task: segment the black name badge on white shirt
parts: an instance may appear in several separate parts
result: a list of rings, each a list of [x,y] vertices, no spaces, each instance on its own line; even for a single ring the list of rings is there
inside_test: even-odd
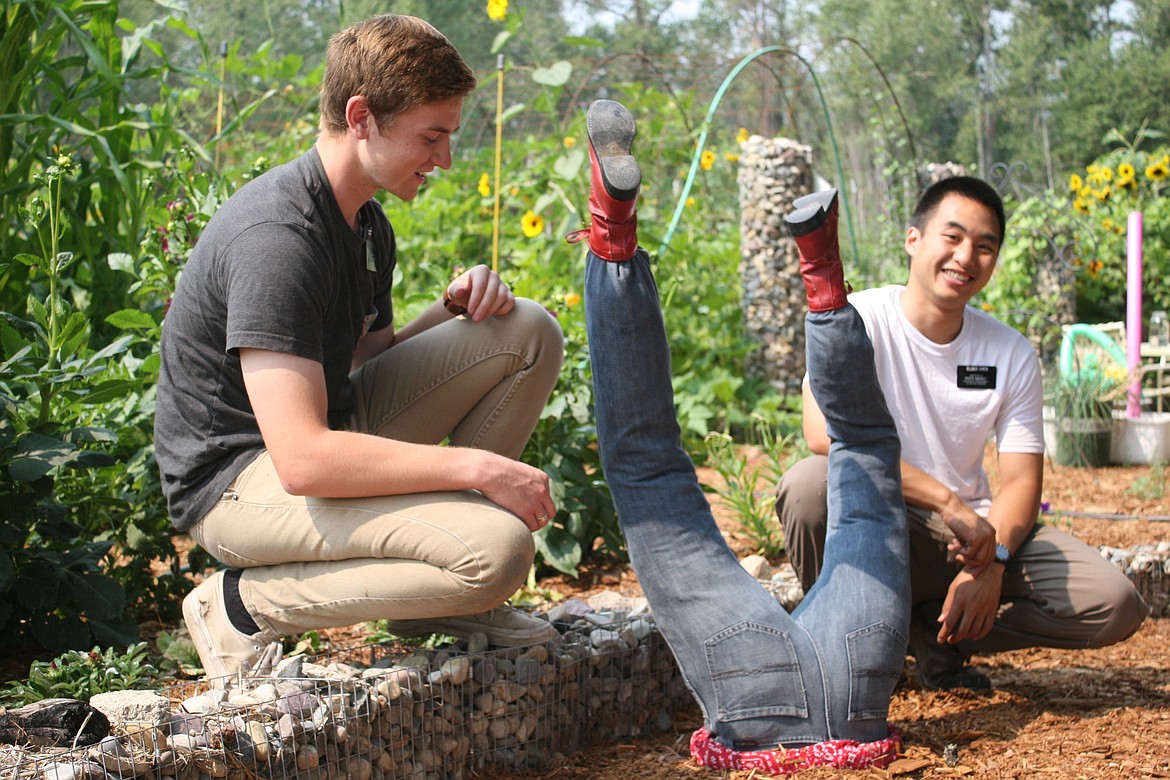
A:
[[[964,389],[984,390],[996,388],[996,376],[997,370],[996,366],[960,365],[957,369],[957,388]]]

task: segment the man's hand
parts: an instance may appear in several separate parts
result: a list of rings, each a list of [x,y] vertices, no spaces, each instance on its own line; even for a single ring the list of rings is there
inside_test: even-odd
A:
[[[487,499],[518,516],[531,531],[537,531],[549,522],[557,510],[550,493],[548,474],[540,469],[505,457],[493,455],[483,476],[481,492]]]
[[[956,497],[940,512],[945,523],[955,535],[948,548],[956,554],[956,559],[965,566],[967,572],[978,575],[995,559],[996,529],[985,519]]]
[[[446,303],[448,310],[462,310],[471,321],[480,322],[488,317],[507,315],[515,306],[515,295],[502,281],[497,273],[485,265],[480,264],[461,274],[448,284],[445,294]]]
[[[999,606],[1004,568],[1002,564],[993,563],[974,575],[967,569],[962,570],[951,583],[939,619],[941,625],[937,638],[940,643],[957,643],[966,639],[980,639],[991,631]]]

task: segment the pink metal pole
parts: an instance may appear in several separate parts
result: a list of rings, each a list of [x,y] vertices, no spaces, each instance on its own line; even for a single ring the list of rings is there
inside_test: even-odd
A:
[[[1140,392],[1141,379],[1140,372],[1141,362],[1140,347],[1142,335],[1142,259],[1143,229],[1142,212],[1134,211],[1128,214],[1127,253],[1127,316],[1126,323],[1128,368],[1132,378],[1128,394],[1127,417],[1135,418],[1141,415]]]

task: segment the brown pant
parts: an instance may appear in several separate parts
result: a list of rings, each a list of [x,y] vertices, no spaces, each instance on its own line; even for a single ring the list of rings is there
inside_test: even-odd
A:
[[[1006,567],[999,613],[992,631],[981,640],[959,643],[965,653],[986,653],[1033,647],[1076,649],[1105,646],[1121,641],[1137,630],[1149,611],[1129,579],[1094,549],[1066,533],[1039,523]],[[823,558],[827,517],[826,494],[827,456],[814,455],[791,466],[779,482],[776,508],[790,559],[807,592],[818,576]],[[942,602],[961,567],[946,550],[953,536],[939,514],[908,504],[912,603]]]
[[[190,531],[194,540],[229,567],[244,569],[239,590],[249,612],[266,635],[278,636],[384,618],[407,619],[478,613],[499,605],[525,583],[536,548],[526,524],[473,490],[348,499],[305,498],[286,494],[265,451],[241,473],[215,507]],[[557,322],[538,304],[521,298],[511,314],[479,323],[456,320],[441,324],[383,353],[352,374],[359,406],[350,424],[354,430],[420,443],[476,447],[519,458],[557,380],[563,356],[563,337]]]

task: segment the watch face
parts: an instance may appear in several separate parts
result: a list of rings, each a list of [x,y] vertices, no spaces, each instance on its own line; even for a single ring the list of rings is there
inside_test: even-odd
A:
[[[1001,563],[1007,563],[1011,558],[1011,554],[1006,546],[1002,544],[997,544],[995,550],[995,561]]]

